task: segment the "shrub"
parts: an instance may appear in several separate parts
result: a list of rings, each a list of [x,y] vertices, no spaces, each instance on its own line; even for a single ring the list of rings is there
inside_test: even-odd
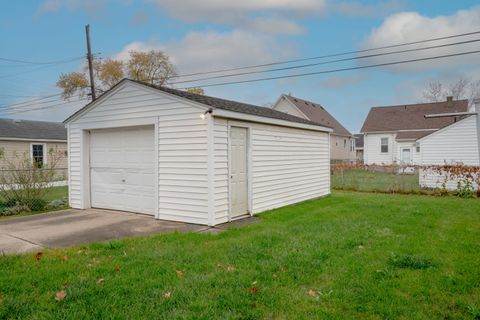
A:
[[[30,212],[31,210],[28,206],[24,205],[16,204],[18,205],[10,206],[12,207],[7,207],[0,211],[0,216],[9,216],[16,215],[21,213]]]
[[[399,255],[392,254],[389,259],[389,263],[393,266],[399,268],[410,269],[414,270],[421,269],[425,269],[435,266],[434,262],[429,258],[421,256],[411,255],[407,254],[398,256]]]
[[[46,205],[47,210],[48,209],[58,209],[63,208],[67,206],[67,200],[65,199],[56,199],[51,201]]]

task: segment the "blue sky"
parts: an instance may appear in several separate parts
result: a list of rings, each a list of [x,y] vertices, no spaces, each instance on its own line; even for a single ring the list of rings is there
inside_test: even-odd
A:
[[[216,0],[63,0],[25,1],[4,1],[0,6],[0,58],[40,62],[75,60],[59,64],[38,65],[0,60],[0,115],[7,117],[61,121],[84,102],[61,103],[56,96],[35,106],[35,99],[60,92],[54,85],[59,74],[81,69],[85,53],[84,24],[90,24],[93,50],[100,57],[126,58],[129,50],[163,50],[170,55],[180,74],[198,72],[302,58],[425,39],[480,30],[480,8],[477,1],[424,1],[402,0],[372,1],[284,0],[244,0],[240,2]],[[480,80],[480,54],[466,56],[376,69],[368,69],[264,82],[205,88],[206,94],[262,105],[274,102],[280,94],[287,93],[322,104],[353,133],[359,130],[371,106],[414,103],[422,100],[422,89],[429,81],[438,80],[448,83],[461,76]],[[317,71],[431,56],[465,51],[480,50],[479,42],[448,48],[325,65],[290,71],[248,76],[249,79],[271,75],[286,75],[292,73]],[[219,82],[227,80],[223,79],[195,83],[200,84]],[[17,105],[26,100],[34,100],[27,105]],[[237,77],[229,80],[240,80],[246,77]],[[478,34],[467,39],[480,38]],[[461,41],[455,38],[446,42]]]

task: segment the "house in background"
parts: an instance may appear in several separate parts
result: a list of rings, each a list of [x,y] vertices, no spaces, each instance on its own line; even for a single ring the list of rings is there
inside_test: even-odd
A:
[[[65,120],[68,131],[69,153],[69,198],[71,207],[81,209],[93,207],[143,213],[162,219],[208,225],[215,225],[271,209],[330,194],[329,128],[308,120],[268,108],[162,87],[158,87],[132,80],[124,79],[97,99]]]
[[[364,135],[362,134],[354,134],[355,140],[356,159],[358,161],[363,162],[364,160]]]
[[[478,155],[476,139],[475,119],[467,115],[468,109],[468,100],[455,101],[449,96],[446,101],[441,102],[391,106],[371,108],[361,130],[364,135],[364,164],[383,164],[387,165],[395,163],[404,164],[439,164],[457,162],[472,163],[470,159],[474,153]],[[429,115],[437,115],[430,118]]]
[[[18,167],[26,159],[30,159],[39,167],[54,161],[57,162],[55,166],[59,171],[64,170],[66,177],[67,163],[67,131],[62,123],[24,120],[0,119],[0,169],[4,170],[11,166]]]
[[[283,112],[324,125],[333,129],[333,131],[330,136],[330,159],[336,161],[356,161],[355,140],[354,136],[323,107],[319,104],[288,95],[281,95],[272,108],[279,111]]]

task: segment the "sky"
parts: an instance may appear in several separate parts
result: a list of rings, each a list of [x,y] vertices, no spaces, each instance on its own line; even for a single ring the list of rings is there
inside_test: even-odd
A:
[[[63,0],[25,0],[21,1],[2,1],[0,7],[0,117],[53,121],[62,121],[88,101],[73,99],[64,102],[58,95],[60,91],[55,84],[60,74],[83,69],[86,54],[85,25],[90,23],[92,50],[96,58],[126,59],[130,50],[161,50],[168,54],[180,75],[295,60],[480,31],[480,6],[477,1],[390,0],[380,1],[286,0]],[[447,84],[461,77],[480,81],[480,53],[419,62],[254,82],[205,87],[205,94],[265,106],[272,105],[281,94],[290,94],[322,105],[348,129],[354,133],[359,131],[370,108],[376,106],[416,103],[424,99],[422,93],[429,82],[440,81]],[[252,71],[295,66],[308,63],[324,63],[314,66],[178,84],[172,85],[178,88],[316,72],[372,65],[480,50],[480,42],[463,43],[453,46],[357,59],[364,55],[480,39],[480,34],[398,48],[375,51],[244,70]],[[332,62],[338,58],[356,58],[348,61]]]

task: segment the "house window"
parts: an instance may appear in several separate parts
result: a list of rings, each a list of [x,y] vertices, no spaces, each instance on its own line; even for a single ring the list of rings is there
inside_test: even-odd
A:
[[[346,148],[346,143],[347,143],[346,139],[344,139],[344,148]]]
[[[32,151],[32,159],[35,166],[39,168],[43,166],[45,163],[44,145],[42,144],[33,144],[31,145]]]
[[[350,147],[350,151],[353,152],[355,151],[355,140],[353,139],[350,140],[351,144]]]
[[[381,152],[384,153],[388,153],[388,138],[381,138]]]
[[[416,152],[419,153],[420,151],[420,145],[417,145],[416,148]]]

